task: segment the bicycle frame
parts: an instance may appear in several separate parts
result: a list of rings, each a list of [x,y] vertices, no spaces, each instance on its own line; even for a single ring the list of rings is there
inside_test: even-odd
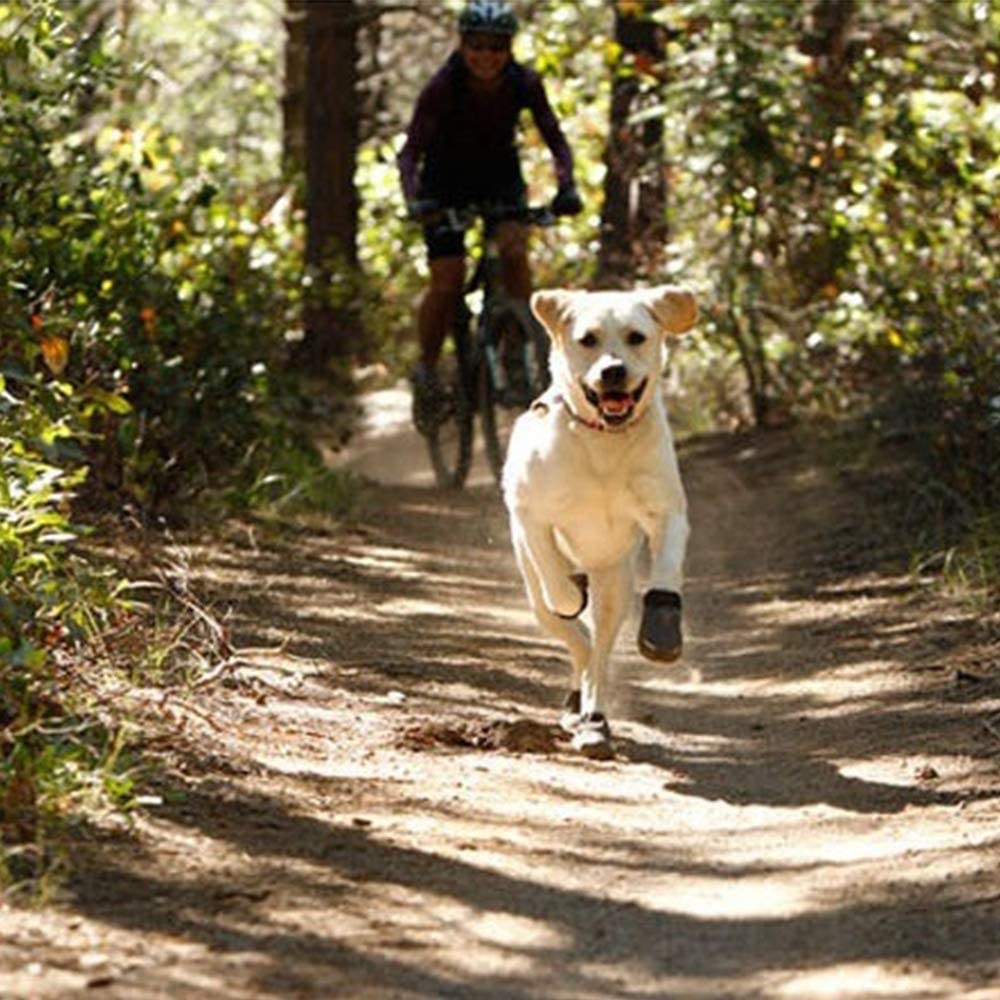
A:
[[[531,313],[527,303],[513,298],[503,290],[500,253],[495,234],[495,226],[502,221],[516,221],[543,227],[555,224],[555,217],[548,207],[513,208],[482,206],[472,206],[463,212],[456,211],[456,221],[466,230],[480,217],[483,221],[481,252],[473,274],[464,291],[465,298],[478,289],[482,289],[482,306],[476,318],[475,347],[477,358],[488,366],[490,380],[497,393],[500,405],[523,406],[529,401],[522,399],[508,399],[509,379],[494,320],[506,310],[514,314],[522,331],[528,334],[520,346],[522,366],[530,386],[539,386],[543,373],[539,370],[538,357],[547,351],[546,335]],[[475,313],[466,305],[471,317]]]

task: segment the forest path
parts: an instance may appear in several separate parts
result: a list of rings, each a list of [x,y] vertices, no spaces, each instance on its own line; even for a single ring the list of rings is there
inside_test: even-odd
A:
[[[199,592],[232,611],[236,645],[260,649],[239,685],[205,692],[192,710],[175,708],[173,735],[160,742],[162,802],[142,807],[132,828],[81,842],[81,872],[56,908],[1,914],[0,992],[3,996],[440,998],[533,1000],[537,998],[996,997],[1000,976],[1000,799],[996,624],[912,581],[888,556],[862,503],[783,434],[698,441],[680,450],[692,511],[686,655],[682,667],[650,666],[634,654],[634,621],[619,642],[614,760],[589,762],[549,738],[567,682],[563,656],[534,626],[516,577],[502,508],[483,474],[464,494],[445,497],[428,486],[423,446],[405,430],[405,404],[390,394],[351,459],[389,481],[368,488],[362,516],[346,525],[315,521],[272,529],[235,524],[225,539],[183,547]]]

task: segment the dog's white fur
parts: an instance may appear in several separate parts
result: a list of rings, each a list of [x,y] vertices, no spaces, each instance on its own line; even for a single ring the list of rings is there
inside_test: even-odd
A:
[[[681,592],[683,563],[689,531],[686,500],[660,387],[667,337],[687,331],[698,317],[694,296],[682,287],[664,286],[630,292],[549,290],[534,293],[531,307],[551,337],[552,389],[514,424],[504,471],[503,491],[510,518],[513,547],[531,605],[542,629],[567,645],[572,665],[572,690],[581,692],[580,714],[604,713],[608,659],[643,575],[648,589]],[[610,371],[620,391],[602,396]],[[577,618],[589,601],[590,630]],[[573,578],[586,573],[588,595]],[[631,395],[644,386],[637,403]]]

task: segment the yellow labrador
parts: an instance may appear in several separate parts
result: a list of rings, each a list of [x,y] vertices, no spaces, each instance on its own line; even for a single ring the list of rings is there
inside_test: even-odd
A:
[[[561,724],[574,735],[574,747],[591,757],[611,755],[610,734],[604,704],[608,659],[641,579],[644,592],[638,648],[646,658],[673,661],[681,654],[681,604],[682,568],[689,531],[685,496],[660,387],[667,337],[690,329],[698,316],[693,294],[681,287],[665,286],[628,292],[547,290],[534,293],[531,307],[551,337],[552,387],[515,423],[504,470],[503,491],[510,518],[513,547],[531,605],[543,630],[567,644],[572,666],[572,683]],[[590,628],[579,619],[589,604]]]

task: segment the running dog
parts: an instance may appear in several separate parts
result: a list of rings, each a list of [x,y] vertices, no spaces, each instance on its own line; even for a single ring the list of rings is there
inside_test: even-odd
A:
[[[560,725],[573,735],[573,747],[592,758],[611,756],[610,729],[604,709],[609,656],[636,593],[643,590],[643,612],[637,640],[640,653],[653,661],[672,662],[681,655],[682,568],[689,531],[686,500],[660,386],[667,337],[689,331],[698,316],[694,295],[680,287],[666,286],[632,291],[542,290],[532,295],[531,308],[550,336],[552,386],[514,425],[504,469],[503,492],[510,519],[513,548],[532,608],[543,631],[566,643],[572,666],[572,684]],[[589,605],[590,628],[579,619]]]

